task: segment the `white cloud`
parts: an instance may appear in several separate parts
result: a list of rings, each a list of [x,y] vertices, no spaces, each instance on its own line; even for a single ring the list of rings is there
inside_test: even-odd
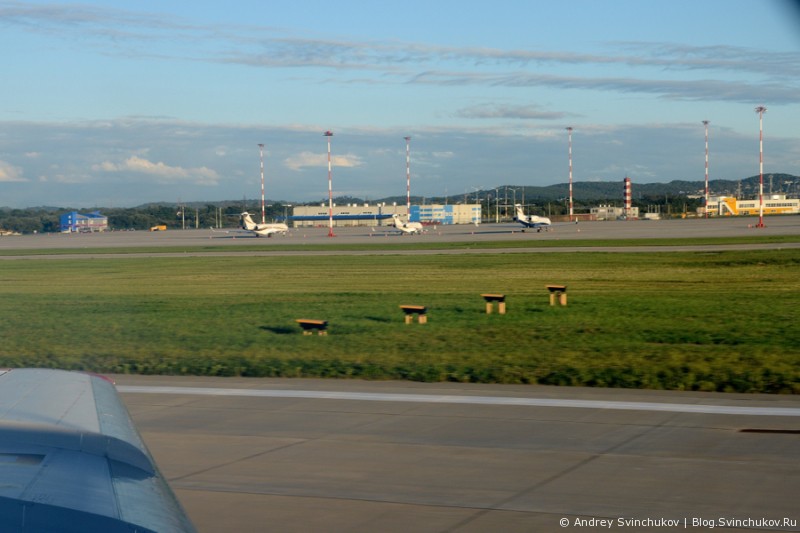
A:
[[[0,160],[0,182],[22,182],[29,181],[22,176],[23,172],[21,168],[12,166],[12,165],[4,161]]]
[[[299,170],[306,167],[327,167],[327,154],[304,151],[285,159],[284,163],[286,167],[292,170]],[[331,155],[331,165],[334,167],[358,167],[364,163],[360,157],[350,154],[345,155]]]
[[[74,173],[72,172],[68,173],[56,172],[48,176],[44,175],[40,176],[39,181],[42,182],[46,182],[58,184],[77,185],[87,184],[92,182],[91,176],[83,173]]]
[[[531,105],[507,105],[485,104],[461,109],[456,112],[456,116],[464,118],[485,119],[527,119],[550,120],[563,119],[566,115],[566,113],[554,111],[544,111],[539,106]]]
[[[206,167],[192,168],[187,169],[179,166],[169,166],[162,162],[153,162],[137,156],[132,156],[121,163],[115,163],[107,161],[92,166],[92,170],[107,172],[133,172],[153,176],[167,182],[188,181],[204,185],[216,185],[219,177],[217,172]]]
[[[98,171],[115,172],[120,170],[116,164],[107,161],[97,165],[93,165],[91,170]]]

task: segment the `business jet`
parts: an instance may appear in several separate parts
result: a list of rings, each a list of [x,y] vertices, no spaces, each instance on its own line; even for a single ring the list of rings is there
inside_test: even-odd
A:
[[[251,216],[248,212],[243,212],[240,217],[240,224],[243,229],[252,233],[259,237],[262,236],[270,237],[276,233],[286,234],[288,230],[288,225],[281,223],[266,223],[258,224],[254,222]]]
[[[526,228],[531,228],[536,229],[538,233],[543,230],[548,231],[552,225],[551,220],[547,217],[541,217],[534,215],[526,215],[521,205],[519,204],[515,204],[516,212],[515,220],[521,224]]]
[[[525,215],[522,206],[519,204],[515,204],[516,212],[515,220],[520,223],[526,228],[532,228],[537,230],[537,232],[546,231],[551,231],[553,226],[578,224],[577,220],[574,222],[553,224],[548,217],[541,217],[534,215]]]
[[[417,222],[403,222],[397,214],[393,214],[394,227],[400,231],[404,234],[419,234],[423,232],[423,227],[421,223]]]

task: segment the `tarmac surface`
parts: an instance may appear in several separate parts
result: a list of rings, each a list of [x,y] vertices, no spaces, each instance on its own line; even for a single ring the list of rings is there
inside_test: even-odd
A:
[[[701,531],[728,526],[725,531],[800,531],[800,397],[551,387],[284,379],[113,376],[134,420],[165,475],[200,532],[235,531],[417,532],[645,531]]]
[[[114,380],[152,454],[200,532],[234,531],[239,532],[401,532],[664,531],[800,531],[800,397],[606,389],[339,380],[217,378],[113,375]],[[389,228],[335,228],[336,238],[328,237],[328,227],[301,229],[268,239],[202,230],[0,237],[0,259],[94,258],[91,249],[102,249],[102,258],[165,254],[158,247],[187,247],[171,254],[480,253],[599,251],[682,251],[754,247],[797,248],[799,243],[734,245],[532,248],[367,251],[319,250],[282,251],[273,245],[538,240],[688,238],[800,234],[800,217],[765,217],[766,228],[756,228],[757,219],[734,219],[594,222],[554,227],[552,232],[522,232],[518,224],[440,227],[418,236],[401,236]],[[78,248],[83,255],[41,253],[45,250]],[[142,252],[108,253],[108,249],[146,247]],[[260,249],[236,252],[235,247],[254,245]],[[215,251],[191,250],[211,246]]]
[[[334,228],[335,237],[328,237],[328,227],[292,228],[287,234],[264,238],[234,230],[188,229],[153,232],[141,231],[124,231],[88,234],[49,234],[0,237],[0,253],[14,250],[79,249],[83,250],[145,247],[149,248],[168,247],[230,248],[260,246],[271,253],[270,248],[279,245],[324,245],[371,244],[475,242],[496,241],[504,242],[533,241],[541,242],[583,240],[691,238],[753,236],[800,235],[800,216],[765,217],[765,227],[757,228],[758,219],[746,217],[705,219],[646,220],[586,222],[554,226],[550,231],[523,230],[521,224],[513,223],[471,225],[429,226],[422,235],[402,235],[393,228],[384,226]],[[549,248],[523,248],[523,252],[542,251]]]

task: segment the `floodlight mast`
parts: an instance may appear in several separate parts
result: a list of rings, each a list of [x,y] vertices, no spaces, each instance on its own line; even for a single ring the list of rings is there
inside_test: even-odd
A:
[[[265,200],[264,177],[264,171],[263,152],[264,144],[260,143],[259,142],[260,162],[261,191],[261,216],[262,224],[266,223],[265,218]]]
[[[568,144],[569,148],[568,152],[569,156],[569,221],[572,222],[573,220],[573,179],[572,156],[572,135],[573,127],[567,127],[566,129],[568,132]]]
[[[709,162],[708,139],[708,130],[709,120],[703,120],[702,122],[705,128],[705,218],[708,219],[709,193]]]
[[[334,134],[329,130],[323,133],[327,140],[327,153],[328,175],[329,210],[329,230],[328,237],[334,237],[333,226],[332,196],[332,179],[331,156],[331,138]]]
[[[759,155],[760,177],[759,182],[759,220],[757,227],[761,228],[765,227],[763,221],[763,115],[768,109],[764,106],[756,106],[755,111],[759,116],[759,144],[760,148]]]
[[[406,144],[406,166],[407,188],[407,221],[410,221],[410,143],[411,137],[409,136],[404,137]]]

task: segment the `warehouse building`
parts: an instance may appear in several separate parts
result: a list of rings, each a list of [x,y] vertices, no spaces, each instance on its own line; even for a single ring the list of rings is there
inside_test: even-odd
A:
[[[590,208],[590,215],[593,220],[614,220],[626,218],[633,219],[639,219],[639,207],[631,207],[627,209],[627,215],[626,213],[626,209],[627,208],[607,205],[602,205]]]
[[[82,214],[75,211],[60,215],[60,229],[62,233],[81,232],[81,233],[96,232],[103,232],[108,230],[108,218],[97,211],[86,214]]]
[[[332,211],[334,227],[355,226],[393,226],[392,216],[396,214],[401,216],[405,221],[407,206],[403,205],[381,203],[372,205],[368,204],[358,204],[334,205]],[[409,221],[427,224],[468,224],[480,222],[481,212],[480,204],[439,205],[411,205]],[[295,206],[289,219],[295,227],[327,226],[330,216],[328,204],[321,203],[313,206]]]
[[[416,221],[426,224],[444,225],[457,224],[477,224],[481,222],[481,206],[478,204],[450,204],[446,205],[434,204],[429,205],[411,206],[411,221]]]
[[[709,216],[754,216],[759,214],[762,206],[758,199],[750,199],[740,200],[734,197],[720,196],[709,198],[707,209]],[[783,194],[776,194],[764,199],[763,204],[763,215],[790,214],[796,214],[800,213],[800,199],[792,199],[788,198]],[[702,207],[697,210],[700,215],[704,215],[704,209]]]
[[[352,204],[338,205],[334,204],[332,208],[333,222],[335,227],[356,226],[379,226],[392,224],[392,214],[398,214],[405,217],[406,206],[379,204],[372,205],[366,204]],[[293,206],[292,213],[289,219],[294,227],[305,227],[328,226],[330,215],[328,204],[322,203],[317,205],[299,206]]]

